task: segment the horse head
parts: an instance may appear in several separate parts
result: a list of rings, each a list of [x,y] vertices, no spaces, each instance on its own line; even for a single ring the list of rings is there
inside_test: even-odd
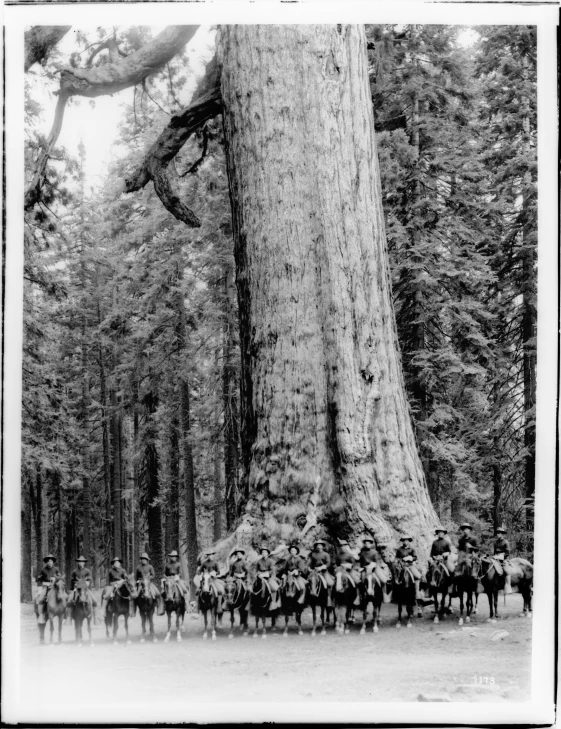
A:
[[[349,584],[349,578],[347,572],[342,568],[336,569],[335,590],[338,593],[343,593],[346,591]]]
[[[238,586],[236,583],[237,581],[232,578],[225,580],[225,598],[226,602],[231,603],[235,602]]]
[[[175,580],[171,577],[167,576],[162,579],[163,586],[162,591],[162,596],[165,601],[173,601],[175,598],[177,590]]]
[[[64,578],[59,577],[55,579],[53,585],[53,589],[52,591],[56,598],[57,602],[65,600],[68,596],[66,592],[66,587]]]
[[[374,595],[374,576],[372,570],[367,570],[365,574],[366,593],[371,596]]]
[[[76,602],[85,605],[89,604],[90,600],[88,594],[89,586],[87,582],[84,578],[80,578],[77,582],[75,587],[77,594]]]
[[[211,577],[209,572],[205,570],[202,575],[202,579],[200,587],[200,594],[209,594],[211,591]]]
[[[284,592],[287,597],[292,598],[296,596],[299,591],[299,588],[296,582],[294,575],[290,572],[286,576],[284,587]]]
[[[137,597],[152,598],[151,591],[151,580],[149,577],[145,577],[142,579],[137,581]]]

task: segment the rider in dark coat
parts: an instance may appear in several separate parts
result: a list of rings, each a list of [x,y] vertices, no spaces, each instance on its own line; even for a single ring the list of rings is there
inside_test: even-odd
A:
[[[348,544],[347,540],[339,540],[339,547],[336,559],[336,564],[345,568],[355,585],[359,585],[361,574],[358,568],[358,560]]]
[[[462,535],[459,540],[458,545],[458,549],[460,554],[459,561],[462,561],[469,554],[473,551],[478,551],[480,548],[479,540],[476,536],[472,534],[472,526],[468,523],[464,523],[459,527],[462,531]],[[468,549],[468,545],[470,545]]]
[[[415,578],[416,589],[418,595],[421,574],[416,564],[417,560],[417,555],[415,550],[412,546],[413,537],[405,535],[400,538],[401,543],[400,547],[396,550],[396,559],[406,563]]]
[[[324,577],[328,586],[331,587],[336,583],[331,572],[331,559],[329,555],[325,550],[325,542],[319,539],[314,542],[313,549],[309,556],[308,560],[309,568],[318,572]]]
[[[166,563],[164,572],[164,576],[169,577],[169,576],[173,577],[181,594],[185,597],[189,594],[189,589],[184,579],[182,566],[179,560],[179,556],[178,551],[174,550],[168,554],[169,559]]]
[[[506,529],[502,526],[497,529],[497,534],[498,536],[493,546],[493,553],[496,559],[500,562],[501,566],[505,573],[505,585],[504,589],[506,594],[510,594],[512,591],[510,580],[511,568],[509,563],[504,561],[509,559],[510,552],[509,541],[505,537]]]
[[[278,571],[278,576],[285,578],[291,573],[295,573],[294,577],[300,591],[298,602],[303,605],[305,598],[305,593],[307,582],[305,578],[308,572],[308,567],[305,561],[300,554],[300,550],[298,544],[291,544],[289,548],[289,556],[283,562],[281,567]]]
[[[270,609],[273,610],[280,607],[278,592],[280,585],[276,577],[276,564],[270,556],[271,550],[265,545],[260,546],[260,557],[254,564],[256,573],[261,575],[266,581],[269,587],[271,594],[271,602]]]
[[[77,560],[76,559],[78,566],[72,571],[70,584],[71,594],[68,605],[72,606],[77,598],[76,587],[77,582],[81,579],[85,580],[88,586],[88,594],[91,600],[94,623],[97,621],[96,610],[98,604],[92,589],[93,578],[90,569],[85,566],[87,560],[83,556],[79,556]]]
[[[120,557],[114,557],[111,562],[111,566],[108,571],[107,586],[103,589],[101,597],[101,611],[102,617],[105,617],[106,609],[108,603],[112,598],[115,592],[116,587],[123,581],[128,579],[128,575],[125,569],[121,565]]]
[[[140,565],[137,566],[135,574],[135,579],[137,582],[141,582],[145,579],[149,580],[150,589],[152,598],[156,600],[157,606],[157,612],[160,616],[165,612],[165,608],[162,596],[160,591],[156,585],[155,581],[156,577],[154,568],[151,564],[149,555],[145,552],[140,556]]]
[[[427,574],[427,581],[430,585],[432,581],[433,567],[436,561],[447,558],[451,553],[451,545],[446,536],[447,535],[447,531],[444,527],[440,526],[435,529],[436,538],[432,544],[429,559],[429,564]]]
[[[39,610],[44,610],[47,608],[41,607],[46,605],[48,593],[55,581],[57,579],[62,577],[59,568],[55,564],[56,558],[53,554],[49,554],[43,558],[44,565],[36,579],[37,584],[39,587],[35,600]]]
[[[223,612],[223,603],[225,591],[225,585],[223,580],[219,577],[220,569],[218,562],[215,558],[216,550],[212,548],[206,550],[206,553],[197,569],[197,573],[194,578],[193,582],[199,590],[202,579],[203,572],[208,572],[211,578],[212,585],[217,596],[217,614],[220,616]]]

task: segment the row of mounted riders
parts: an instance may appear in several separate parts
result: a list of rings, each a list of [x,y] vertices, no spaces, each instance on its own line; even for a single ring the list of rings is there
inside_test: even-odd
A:
[[[334,565],[322,539],[317,539],[306,561],[297,544],[282,545],[272,552],[266,544],[261,546],[259,559],[253,563],[254,577],[250,579],[244,548],[232,550],[227,571],[221,572],[213,549],[207,550],[195,577],[198,608],[204,619],[203,639],[207,637],[209,621],[213,640],[223,612],[230,612],[230,639],[233,635],[235,611],[239,613],[240,625],[247,635],[249,611],[255,618],[255,638],[261,621],[265,638],[267,617],[274,628],[279,612],[285,616],[284,636],[287,636],[289,618],[294,615],[298,630],[302,635],[301,616],[307,605],[312,609],[314,636],[319,615],[322,635],[332,618],[338,632],[348,633],[356,609],[364,614],[360,633],[364,633],[371,604],[373,632],[377,632],[382,602],[395,602],[398,607],[397,627],[401,627],[402,611],[406,610],[408,628],[416,606],[420,617],[428,594],[435,610],[435,623],[449,609],[453,595],[460,598],[460,625],[464,619],[464,596],[467,622],[476,610],[478,594],[483,591],[488,595],[491,620],[496,617],[499,591],[511,592],[511,585],[516,585],[524,600],[524,614],[531,613],[533,567],[529,561],[519,558],[508,559],[509,549],[502,527],[492,556],[481,555],[478,541],[468,524],[463,524],[457,554],[453,552],[446,530],[439,526],[432,546],[426,576],[421,573],[410,535],[403,536],[393,561],[386,554],[387,546],[367,535],[358,554],[343,540],[339,540],[339,550]],[[108,638],[111,625],[116,640],[119,616],[123,616],[128,643],[128,618],[140,612],[143,642],[148,627],[151,639],[155,642],[153,615],[167,613],[168,625],[165,642],[170,639],[172,614],[176,615],[176,638],[180,642],[184,616],[189,607],[189,588],[183,578],[178,552],[169,553],[160,590],[156,585],[155,573],[147,554],[143,553],[134,578],[123,569],[119,558],[113,558],[108,575],[108,586],[102,591],[102,612]],[[61,641],[62,622],[67,613],[75,621],[76,641],[82,641],[82,623],[86,620],[91,644],[91,620],[96,618],[97,602],[91,588],[92,577],[84,557],[78,558],[78,568],[72,573],[71,594],[67,595],[64,582],[52,555],[48,555],[38,581],[42,589],[36,599],[35,608],[39,619],[40,639],[43,643],[46,620],[50,621],[52,642],[55,616],[59,619],[58,636]],[[288,549],[289,555],[274,561],[273,557]]]

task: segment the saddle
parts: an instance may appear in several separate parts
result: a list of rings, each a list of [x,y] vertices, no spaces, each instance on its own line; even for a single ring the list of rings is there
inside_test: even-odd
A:
[[[497,574],[501,576],[503,575],[505,570],[504,569],[503,561],[494,556],[490,558],[490,560]]]

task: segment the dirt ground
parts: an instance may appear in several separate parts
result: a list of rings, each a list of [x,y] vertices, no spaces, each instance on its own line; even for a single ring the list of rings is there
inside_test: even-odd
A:
[[[268,631],[266,640],[243,636],[238,631],[232,641],[227,638],[229,622],[227,615],[215,641],[202,639],[202,617],[194,613],[186,615],[183,641],[164,643],[167,617],[155,617],[157,643],[140,643],[140,617],[130,620],[130,645],[124,643],[124,630],[120,628],[118,646],[106,638],[104,626],[93,626],[94,647],[75,645],[73,625],[65,621],[62,645],[39,645],[37,624],[30,604],[22,606],[20,680],[37,703],[60,700],[60,675],[64,675],[64,701],[66,706],[83,702],[84,692],[95,691],[109,708],[148,694],[162,700],[178,697],[200,701],[207,697],[214,702],[249,701],[403,702],[418,701],[421,693],[429,700],[489,702],[527,701],[530,697],[530,664],[532,620],[521,617],[522,598],[516,593],[499,602],[500,620],[489,623],[487,599],[480,599],[479,611],[466,626],[459,627],[457,601],[453,601],[454,613],[435,625],[430,607],[425,609],[423,617],[414,619],[412,628],[395,629],[397,608],[390,604],[383,605],[379,632],[359,635],[359,625],[353,626],[349,635],[340,635],[330,627],[326,636],[311,636],[311,611],[304,612],[304,636],[298,636],[293,623],[286,639],[280,631]],[[500,639],[491,640],[500,629],[509,633]]]

